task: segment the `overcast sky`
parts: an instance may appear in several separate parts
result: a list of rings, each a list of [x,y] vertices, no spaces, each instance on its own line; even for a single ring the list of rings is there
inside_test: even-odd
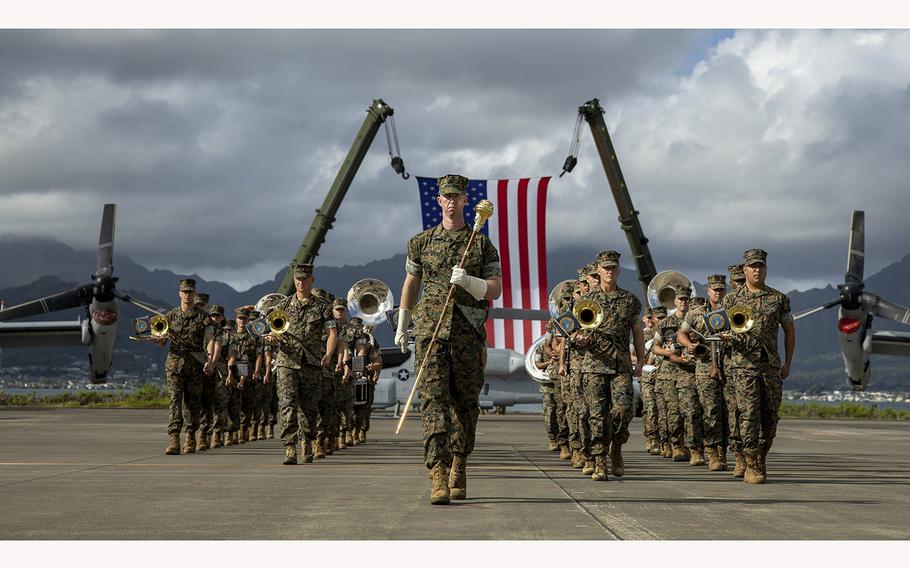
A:
[[[394,108],[404,161],[411,174],[433,176],[457,171],[473,178],[558,175],[567,153],[578,106],[592,97],[600,98],[621,165],[658,269],[678,269],[698,280],[739,260],[744,249],[758,246],[768,251],[772,285],[788,290],[842,280],[851,209],[866,209],[867,275],[909,253],[907,219],[910,204],[910,32],[841,31],[217,31],[22,31],[0,31],[0,234],[53,236],[77,248],[90,249],[96,242],[103,202],[118,203],[117,251],[146,266],[200,274],[244,289],[269,278],[293,256],[334,178],[372,99],[381,97]],[[358,264],[404,252],[407,237],[421,230],[416,181],[400,179],[389,167],[385,135],[380,131],[342,206],[317,262],[324,265]],[[576,171],[552,183],[548,206],[548,243],[551,251],[574,243],[629,252],[590,133],[585,129]]]

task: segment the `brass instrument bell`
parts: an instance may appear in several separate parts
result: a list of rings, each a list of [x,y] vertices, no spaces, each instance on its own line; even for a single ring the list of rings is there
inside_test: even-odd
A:
[[[728,318],[729,316],[731,330],[735,333],[743,333],[748,332],[755,324],[754,313],[750,307],[746,305],[736,305],[727,310]]]
[[[273,334],[280,335],[286,332],[290,327],[290,322],[289,315],[283,310],[279,308],[275,308],[270,311],[266,317],[267,323]]]
[[[573,313],[579,322],[582,329],[590,329],[597,328],[603,320],[604,315],[602,306],[596,301],[587,298],[583,298],[576,301],[573,307]]]

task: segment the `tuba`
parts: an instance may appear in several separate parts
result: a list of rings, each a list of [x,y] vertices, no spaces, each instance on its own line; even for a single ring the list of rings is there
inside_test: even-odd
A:
[[[374,327],[386,320],[386,312],[392,309],[394,305],[394,299],[390,288],[383,281],[368,277],[357,282],[348,290],[347,299],[351,318],[360,317],[366,326]]]
[[[553,385],[553,381],[549,377],[545,371],[537,368],[534,359],[538,348],[542,349],[547,335],[543,335],[537,339],[532,343],[525,356],[525,367],[526,371],[532,380],[542,385],[549,386]]]
[[[590,329],[598,327],[601,323],[604,317],[603,308],[599,302],[586,298],[582,298],[575,302],[573,308],[573,314],[579,322],[581,329]]]
[[[688,288],[690,291],[690,295],[695,295],[695,288],[690,279],[680,272],[671,270],[659,272],[648,285],[647,292],[649,306],[653,307],[664,306],[667,310],[668,316],[675,313],[675,307],[676,287]]]
[[[567,284],[568,285],[574,282],[574,280],[565,280],[558,283],[553,289],[549,296],[549,311],[552,318],[558,317],[559,311],[560,299],[566,295]]]
[[[736,305],[727,310],[727,314],[729,318],[731,330],[735,333],[744,333],[749,331],[754,325],[755,322],[753,310],[747,305]]]

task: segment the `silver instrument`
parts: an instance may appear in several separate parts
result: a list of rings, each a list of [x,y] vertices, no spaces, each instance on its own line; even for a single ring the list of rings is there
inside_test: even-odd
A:
[[[373,327],[386,321],[386,312],[392,309],[394,305],[394,298],[388,285],[379,279],[367,278],[356,282],[349,290],[347,295],[349,318],[360,317],[363,321],[365,326]]]
[[[682,273],[677,271],[669,270],[658,273],[650,282],[647,289],[648,302],[651,307],[664,306],[667,310],[667,316],[675,314],[675,302],[676,292],[675,288],[679,287],[689,289],[691,297],[695,295],[696,290],[691,280]]]

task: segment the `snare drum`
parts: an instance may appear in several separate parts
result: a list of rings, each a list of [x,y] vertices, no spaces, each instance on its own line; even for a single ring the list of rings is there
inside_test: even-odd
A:
[[[353,402],[354,406],[361,406],[368,403],[369,393],[369,379],[357,379],[354,384],[354,398]]]

